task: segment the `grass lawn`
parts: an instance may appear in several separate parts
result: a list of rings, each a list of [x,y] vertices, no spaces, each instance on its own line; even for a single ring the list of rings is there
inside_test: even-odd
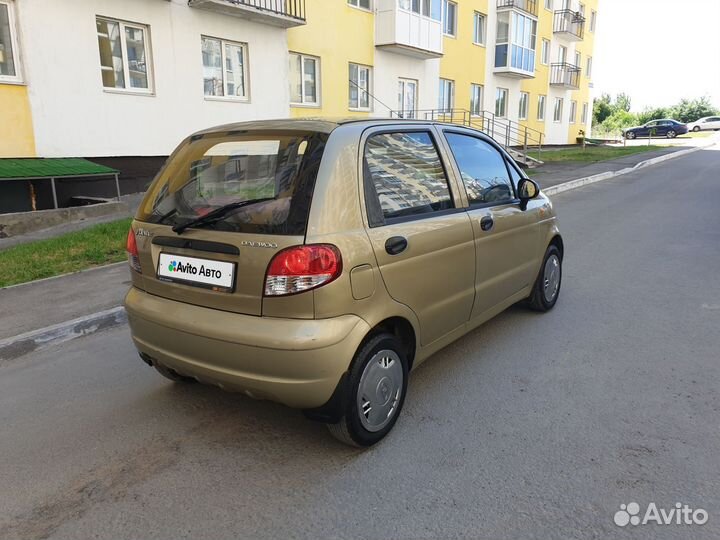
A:
[[[710,130],[709,131],[689,132],[686,134],[678,136],[678,138],[683,138],[687,137],[696,138],[704,138],[709,137],[715,134],[715,132]]]
[[[580,147],[558,150],[552,150],[542,151],[540,158],[543,162],[582,162],[589,163],[607,160],[649,151],[667,148],[665,146],[649,145],[643,145],[641,146],[615,147],[597,146],[587,146],[584,150]],[[536,152],[531,152],[530,155],[536,158]]]
[[[96,225],[83,230],[70,233],[51,239],[37,241],[0,251],[0,287],[16,284],[81,270],[96,266],[122,261],[126,258],[125,248],[127,233],[132,219],[128,218],[117,221]]]

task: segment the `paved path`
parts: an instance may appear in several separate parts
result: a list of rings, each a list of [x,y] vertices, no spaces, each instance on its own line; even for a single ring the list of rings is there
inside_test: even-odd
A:
[[[720,537],[720,389],[720,279],[719,150],[704,151],[554,197],[568,248],[561,297],[554,311],[541,315],[515,307],[439,353],[413,373],[404,412],[389,439],[366,453],[345,447],[328,437],[323,426],[305,421],[299,412],[206,387],[173,385],[137,359],[126,329],[112,330],[41,351],[0,367],[0,539],[101,539],[298,538],[673,538],[714,539]],[[639,526],[623,531],[612,523],[620,504],[634,502],[670,509],[678,501],[710,512],[706,526]]]

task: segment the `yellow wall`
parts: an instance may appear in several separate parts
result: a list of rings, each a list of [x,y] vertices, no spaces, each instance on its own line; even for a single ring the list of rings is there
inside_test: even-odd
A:
[[[488,11],[488,0],[463,0],[458,2],[457,25],[457,37],[443,36],[443,56],[440,63],[440,78],[449,79],[455,81],[455,93],[454,108],[470,110],[471,84],[479,84],[485,86],[485,79],[486,59],[488,55],[492,57],[492,52],[485,46],[474,44],[474,11],[487,15]],[[487,35],[491,34],[490,29],[486,27],[486,42]],[[483,92],[488,92],[488,88],[484,88]]]
[[[549,114],[552,122],[552,104],[549,98],[550,66],[541,63],[542,45],[542,39],[553,41],[553,12],[545,9],[543,1],[538,0],[538,25],[536,43],[536,54],[535,77],[530,79],[524,79],[521,85],[521,91],[530,93],[527,120],[520,121],[520,124],[532,129],[545,133]],[[538,104],[539,95],[546,95],[545,112],[545,121],[537,121]],[[550,63],[554,61],[551,54]]]
[[[21,85],[0,84],[0,157],[35,157],[35,142],[29,101],[26,87]]]
[[[373,13],[349,6],[346,0],[315,0],[306,3],[307,15],[307,25],[288,29],[288,51],[307,54],[320,57],[320,107],[300,107],[291,105],[291,116],[297,117],[318,116],[367,116],[369,112],[358,112],[349,110],[349,62],[370,66],[373,66],[374,54],[374,18]]]

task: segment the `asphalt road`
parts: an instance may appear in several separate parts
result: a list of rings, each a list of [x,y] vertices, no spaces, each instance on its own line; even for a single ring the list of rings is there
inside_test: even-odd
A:
[[[554,311],[541,315],[515,307],[443,351],[413,373],[404,412],[393,433],[380,445],[363,453],[330,439],[323,426],[308,422],[296,411],[207,387],[172,385],[138,360],[125,329],[95,334],[0,366],[0,539],[282,538],[716,538],[720,537],[720,210],[720,150],[705,150],[616,179],[558,195],[555,199],[566,241],[565,275],[560,299]],[[706,525],[614,525],[613,514],[630,501],[671,510],[677,501],[709,512]]]

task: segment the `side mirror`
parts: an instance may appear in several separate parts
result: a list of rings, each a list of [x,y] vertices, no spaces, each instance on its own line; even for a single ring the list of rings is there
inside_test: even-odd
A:
[[[523,178],[518,185],[518,194],[520,201],[520,207],[522,211],[526,210],[528,202],[532,199],[536,198],[540,194],[540,189],[537,183],[529,179]]]

